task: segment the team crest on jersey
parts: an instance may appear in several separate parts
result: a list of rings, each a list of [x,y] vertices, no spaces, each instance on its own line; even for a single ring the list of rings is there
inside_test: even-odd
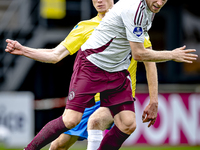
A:
[[[143,34],[143,30],[142,27],[135,27],[133,31],[134,34],[138,37],[139,37]]]
[[[73,91],[71,91],[68,96],[69,101],[70,100],[74,99],[75,95],[75,92]]]

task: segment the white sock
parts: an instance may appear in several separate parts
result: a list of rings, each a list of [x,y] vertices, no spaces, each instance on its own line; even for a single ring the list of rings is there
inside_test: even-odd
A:
[[[103,131],[101,130],[88,130],[88,141],[87,150],[97,150],[98,149],[103,138]]]

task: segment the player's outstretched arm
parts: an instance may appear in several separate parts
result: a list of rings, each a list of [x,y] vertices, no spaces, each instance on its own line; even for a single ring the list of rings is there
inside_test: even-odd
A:
[[[172,60],[178,62],[180,62],[191,63],[197,59],[198,55],[194,54],[191,53],[194,52],[197,50],[193,49],[184,49],[187,47],[185,46],[178,48],[175,49],[171,51],[163,50],[165,51],[157,51],[149,49],[145,49],[143,45],[143,43],[131,42],[131,41],[129,42],[131,47],[132,53],[133,58],[137,61],[145,61],[160,62]]]
[[[32,59],[42,62],[49,63],[56,63],[58,62],[68,55],[69,55],[69,51],[63,46],[62,45],[58,45],[56,48],[50,49],[38,49],[27,47],[22,45],[17,41],[12,40],[8,39],[6,40],[7,44],[5,51],[11,54],[16,55],[20,55],[25,56]]]

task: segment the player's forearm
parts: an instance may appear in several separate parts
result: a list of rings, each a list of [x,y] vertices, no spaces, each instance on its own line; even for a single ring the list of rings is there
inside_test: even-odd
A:
[[[130,45],[132,52],[132,56],[134,59],[134,60],[138,61],[142,61],[157,62],[161,62],[171,60],[173,59],[172,53],[173,54],[171,51],[157,51],[150,49],[148,49],[144,48],[144,47],[143,43],[131,42],[130,40]]]
[[[37,61],[48,63],[57,63],[59,61],[57,57],[53,54],[54,49],[38,49],[26,47],[23,47],[23,55],[29,58],[33,59]]]
[[[165,51],[157,51],[149,49],[145,49],[142,43],[130,42],[131,50],[132,50],[132,54],[133,58],[137,61],[145,61],[156,62],[160,62],[172,60],[178,62],[192,63],[192,62],[197,60],[198,56],[199,55],[193,54],[191,53],[195,52],[197,51],[194,49],[186,49],[185,50],[186,46],[180,47],[175,49],[171,51],[163,50]]]
[[[149,91],[150,99],[150,103],[158,103],[158,85],[157,70],[156,63],[152,62],[144,62],[145,66],[147,79]]]
[[[163,62],[171,60],[173,60],[173,55],[172,51],[157,51],[149,49],[145,49],[145,50],[139,52],[135,54],[135,59],[138,61],[156,62]]]

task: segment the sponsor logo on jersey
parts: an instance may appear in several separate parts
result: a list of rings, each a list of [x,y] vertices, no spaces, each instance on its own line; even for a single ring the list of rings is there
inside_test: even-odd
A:
[[[143,34],[143,30],[142,27],[135,27],[133,31],[134,34],[138,37],[139,37]]]

